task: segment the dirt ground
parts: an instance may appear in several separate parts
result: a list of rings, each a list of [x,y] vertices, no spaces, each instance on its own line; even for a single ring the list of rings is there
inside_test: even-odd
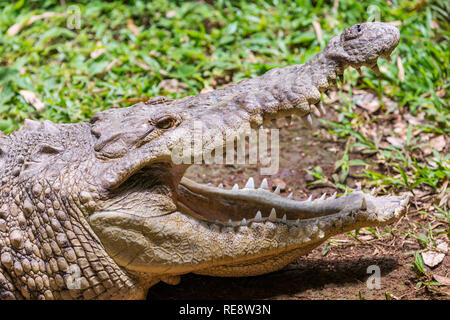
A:
[[[363,232],[358,236],[364,241],[359,241],[344,234],[333,238],[333,243],[324,254],[327,242],[314,250],[308,256],[301,257],[280,271],[261,276],[238,278],[219,278],[189,274],[182,277],[180,285],[174,286],[160,283],[151,288],[148,298],[152,300],[174,299],[178,300],[243,299],[386,299],[388,294],[391,299],[449,299],[449,286],[415,288],[418,278],[412,267],[414,260],[412,253],[420,248],[419,241],[403,236],[400,231],[408,229],[408,225],[423,218],[411,202],[408,214],[394,225],[395,230],[381,239],[376,239],[368,232]],[[313,189],[307,188],[307,183],[315,179],[304,170],[320,165],[328,179],[334,172],[334,163],[341,158],[345,145],[345,140],[340,141],[333,135],[327,133],[319,122],[314,123],[315,136],[297,119],[289,128],[284,120],[278,120],[278,127],[282,128],[280,132],[280,169],[277,175],[267,177],[270,185],[275,179],[282,179],[287,185],[282,197],[294,191],[294,199],[301,200],[306,199],[311,193],[315,199],[325,192],[330,196],[337,190],[327,186],[320,186]],[[259,175],[257,166],[202,166],[192,166],[186,175],[200,183],[224,184],[225,188],[230,188],[237,182],[241,188],[249,177],[253,177],[258,186],[264,177]],[[381,273],[380,289],[368,289],[366,282],[372,274],[366,270],[371,265],[379,266]],[[441,276],[450,277],[450,258],[447,254],[443,261],[430,271]],[[352,167],[349,177],[346,182],[348,186],[355,188],[357,180],[351,176],[363,167]],[[336,121],[337,113],[329,107],[324,118]],[[363,158],[361,154],[353,153],[350,158]],[[380,233],[385,229],[377,228]]]

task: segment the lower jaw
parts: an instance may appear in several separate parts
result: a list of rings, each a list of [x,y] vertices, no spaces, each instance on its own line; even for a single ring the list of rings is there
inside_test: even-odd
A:
[[[200,184],[186,178],[182,178],[177,189],[177,204],[178,210],[199,220],[222,225],[235,226],[246,225],[252,222],[263,222],[268,221],[289,224],[297,223],[301,220],[336,214],[346,209],[351,210],[357,210],[361,208],[363,197],[359,194],[354,194],[337,197],[336,193],[327,199],[325,193],[320,199],[300,201],[293,200],[291,195],[283,198],[278,191],[270,192],[263,181],[260,188],[255,188],[252,178],[244,188],[240,189],[236,186],[229,190],[223,188]]]
[[[321,240],[300,247],[272,253],[258,258],[250,257],[246,260],[235,263],[220,265],[220,264],[210,268],[202,269],[192,272],[198,274],[203,275],[223,277],[240,277],[255,276],[277,271],[283,268],[296,259],[311,252],[315,248],[324,242],[327,239],[321,239]]]

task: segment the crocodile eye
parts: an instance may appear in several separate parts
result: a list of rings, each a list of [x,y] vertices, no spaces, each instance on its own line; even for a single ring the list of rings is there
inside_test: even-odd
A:
[[[166,130],[171,128],[175,126],[176,124],[176,119],[170,116],[167,116],[157,120],[155,125],[156,125],[157,128]]]
[[[347,28],[343,33],[344,40],[350,40],[355,38],[360,34],[362,29],[360,24],[357,24],[357,25]]]

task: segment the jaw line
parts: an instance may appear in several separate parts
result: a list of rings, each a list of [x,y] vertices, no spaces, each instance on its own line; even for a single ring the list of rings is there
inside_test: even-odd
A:
[[[376,197],[358,190],[339,196],[335,194],[327,198],[325,193],[321,198],[312,200],[312,198],[302,201],[286,198],[262,188],[246,187],[240,189],[234,188],[230,190],[197,183],[183,176],[178,187],[177,207],[179,212],[192,216],[201,221],[232,226],[245,225],[254,222],[268,221],[286,223],[296,223],[300,220],[304,220],[336,215],[351,212],[367,212],[367,219],[372,220],[370,224],[382,224],[393,215],[397,217],[396,210],[404,208],[408,204],[408,199],[388,196]]]

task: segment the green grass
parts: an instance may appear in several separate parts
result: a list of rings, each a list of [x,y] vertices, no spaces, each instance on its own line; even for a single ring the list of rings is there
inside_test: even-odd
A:
[[[95,112],[113,107],[129,106],[137,99],[159,95],[166,95],[175,98],[198,93],[205,87],[216,87],[229,82],[259,75],[274,67],[303,63],[321,50],[329,39],[351,25],[378,17],[383,21],[400,21],[401,42],[392,57],[392,64],[380,58],[381,77],[376,77],[372,71],[364,69],[365,77],[359,80],[355,70],[346,70],[346,81],[354,88],[371,90],[380,96],[388,97],[397,103],[396,109],[416,116],[422,114],[426,122],[420,125],[409,125],[405,147],[381,147],[379,141],[363,134],[360,129],[368,123],[356,110],[354,103],[341,95],[339,123],[324,122],[330,132],[347,142],[342,158],[336,165],[336,173],[329,179],[324,177],[320,168],[314,168],[314,176],[344,191],[351,167],[364,165],[366,169],[360,175],[366,184],[382,187],[384,191],[416,190],[420,188],[431,188],[437,195],[444,181],[450,178],[450,155],[434,150],[431,155],[422,156],[419,151],[424,147],[418,139],[422,134],[449,135],[450,130],[449,89],[449,9],[440,1],[415,0],[411,1],[373,1],[369,3],[341,0],[337,8],[333,8],[333,1],[217,1],[212,5],[205,2],[165,1],[134,1],[127,2],[77,1],[81,16],[81,27],[73,30],[67,27],[71,12],[58,1],[31,1],[0,2],[0,130],[8,133],[20,127],[25,119],[49,119],[58,123],[87,121]],[[45,105],[45,109],[38,113],[19,93],[20,89],[34,91]],[[165,91],[160,84],[163,79],[176,79],[185,84],[176,93]],[[375,163],[352,158],[350,151],[357,147],[362,155],[375,156]],[[45,12],[57,12],[63,15],[38,20],[26,25],[30,18]],[[321,24],[324,39],[319,42],[312,26],[313,20]],[[16,23],[24,25],[19,33],[10,37],[7,30]],[[398,56],[403,61],[404,79],[399,79]],[[448,215],[448,207],[444,205],[435,209],[436,213]],[[104,48],[104,53],[97,57],[90,57],[93,50]],[[382,113],[388,114],[396,111],[382,104]],[[130,27],[130,20],[137,27],[139,32]],[[114,61],[114,65],[106,71],[107,66]],[[371,121],[381,121],[375,116]]]

